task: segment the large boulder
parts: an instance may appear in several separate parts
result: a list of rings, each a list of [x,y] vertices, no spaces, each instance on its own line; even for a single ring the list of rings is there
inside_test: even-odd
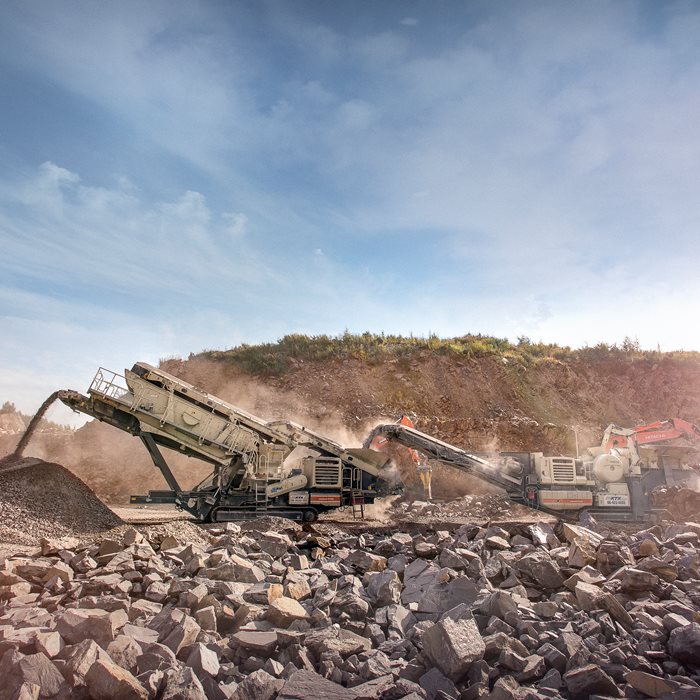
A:
[[[401,582],[397,572],[387,569],[383,571],[368,574],[366,580],[367,582],[365,587],[368,595],[377,606],[384,606],[399,603],[401,594]]]
[[[107,656],[96,659],[85,678],[91,697],[97,700],[147,700],[149,694],[145,689],[131,673],[111,661]]]
[[[539,550],[522,556],[516,565],[519,571],[523,574],[534,584],[540,588],[547,589],[559,589],[564,583],[564,578],[561,573],[559,567],[546,551]]]
[[[289,677],[277,696],[277,700],[307,700],[311,698],[329,700],[354,700],[357,696],[352,689],[341,686],[326,679],[314,672],[306,670],[300,670],[295,672]]]
[[[0,663],[0,700],[12,700],[21,690],[24,685],[36,685],[39,689],[38,696],[42,698],[53,697],[66,688],[65,680],[52,661],[43,653],[30,654],[26,656],[15,650],[9,650],[4,654]]]
[[[563,679],[569,692],[571,697],[575,700],[585,700],[592,695],[600,695],[612,697],[621,697],[621,693],[614,681],[610,676],[597,665],[593,664],[588,664],[572,670],[564,674]]]
[[[695,622],[690,624],[676,628],[671,631],[667,647],[669,653],[673,658],[682,663],[688,663],[696,666],[700,666],[700,624]]]
[[[303,620],[308,618],[308,614],[301,604],[295,599],[282,596],[273,600],[267,610],[266,617],[274,626],[286,628],[296,620]]]
[[[430,661],[454,682],[460,681],[466,674],[473,663],[483,658],[486,648],[474,619],[461,619],[456,621],[446,617],[425,632],[422,639],[423,651]]]

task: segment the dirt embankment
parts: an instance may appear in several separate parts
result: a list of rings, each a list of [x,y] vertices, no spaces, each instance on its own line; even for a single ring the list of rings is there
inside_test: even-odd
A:
[[[632,359],[621,357],[594,361],[549,359],[528,364],[500,356],[459,358],[420,349],[402,356],[367,361],[355,358],[313,360],[293,359],[284,373],[274,376],[254,376],[229,363],[195,356],[188,360],[168,360],[164,366],[170,372],[265,419],[289,419],[318,430],[350,446],[359,444],[377,422],[394,421],[404,413],[411,415],[418,428],[464,448],[537,451],[553,454],[574,454],[576,430],[580,447],[598,443],[603,429],[610,421],[626,426],[676,416],[700,424],[700,362],[688,359]],[[140,441],[111,427],[92,422],[71,435],[37,434],[24,453],[66,465],[108,502],[125,502],[127,495],[165,486],[162,479],[151,463]],[[484,489],[483,483],[445,468],[435,472],[434,496],[449,496]],[[194,485],[208,473],[208,466],[171,454],[174,471],[184,485]],[[18,437],[6,435],[0,446],[0,453],[12,451]]]

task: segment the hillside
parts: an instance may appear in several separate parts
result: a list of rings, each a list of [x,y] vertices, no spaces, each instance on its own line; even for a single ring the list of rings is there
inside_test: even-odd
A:
[[[358,445],[374,424],[409,414],[418,428],[464,448],[538,451],[571,454],[575,451],[575,427],[581,447],[599,442],[602,430],[611,421],[625,426],[676,416],[700,424],[700,354],[645,352],[628,340],[620,347],[600,346],[579,350],[532,343],[523,338],[517,345],[500,339],[471,336],[455,339],[425,339],[346,334],[337,338],[288,336],[276,343],[200,353],[185,360],[169,359],[161,364],[170,372],[267,420],[286,418],[317,429],[349,445]],[[146,457],[139,441],[104,425],[92,423],[62,439],[37,438],[27,453],[57,461],[77,472],[100,496],[121,501],[129,493],[162,487],[162,481]],[[180,459],[176,471],[185,483],[194,483],[205,476],[207,469],[190,460]],[[460,477],[450,479],[450,488],[465,491],[476,485]]]
[[[700,353],[662,353],[641,351],[629,340],[621,348],[602,345],[581,350],[531,343],[524,338],[517,346],[500,339],[467,336],[452,340],[345,335],[338,338],[289,336],[274,344],[191,355],[188,360],[165,360],[165,369],[234,402],[271,417],[292,417],[319,425],[337,422],[346,429],[362,434],[367,425],[380,417],[395,419],[403,413],[411,414],[421,429],[463,446],[478,449],[496,445],[503,449],[570,451],[576,448],[572,426],[577,426],[582,445],[598,440],[600,431],[610,422],[628,425],[674,416],[700,423]]]

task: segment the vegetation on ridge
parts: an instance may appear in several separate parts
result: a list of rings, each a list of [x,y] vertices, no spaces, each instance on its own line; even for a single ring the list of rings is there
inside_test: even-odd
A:
[[[245,344],[226,350],[210,350],[189,357],[197,356],[234,365],[250,374],[277,375],[284,374],[294,362],[355,358],[370,363],[381,362],[391,358],[407,357],[426,350],[466,360],[479,357],[496,356],[529,365],[543,361],[569,361],[582,360],[594,362],[614,359],[645,360],[686,359],[699,360],[700,353],[680,351],[666,352],[643,350],[635,339],[625,338],[621,345],[602,343],[577,349],[550,343],[534,342],[523,336],[515,344],[504,338],[470,334],[454,338],[441,338],[433,334],[426,337],[378,334],[367,332],[357,335],[347,331],[337,336],[290,334],[273,343],[254,345]]]

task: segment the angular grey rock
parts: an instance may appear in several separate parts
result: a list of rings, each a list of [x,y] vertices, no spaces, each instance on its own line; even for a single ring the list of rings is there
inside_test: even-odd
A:
[[[256,583],[264,580],[265,576],[262,570],[251,562],[235,555],[233,555],[230,562],[225,562],[215,567],[205,569],[200,573],[205,577],[213,580],[249,583]]]
[[[690,621],[680,615],[674,613],[670,613],[663,616],[662,621],[665,628],[667,630],[670,632],[676,628],[685,626],[691,623]]]
[[[533,541],[537,545],[542,545],[552,547],[556,547],[560,545],[560,542],[556,536],[551,526],[547,523],[542,522],[534,525],[529,525],[528,530]]]
[[[285,595],[299,601],[304,600],[311,597],[312,592],[306,577],[299,576],[298,580],[290,580],[288,575],[285,585],[284,594]]]
[[[524,670],[527,665],[526,657],[524,657],[514,652],[507,647],[502,650],[498,660],[498,665],[507,669],[518,672]]]
[[[64,642],[58,632],[37,632],[35,636],[35,647],[37,652],[43,652],[48,657],[52,659],[60,653],[65,646]]]
[[[367,680],[372,680],[391,675],[392,670],[389,658],[381,650],[374,650],[367,659],[359,665],[358,670],[360,677]]]
[[[502,620],[504,619],[506,614],[517,610],[517,604],[512,595],[504,591],[499,590],[488,596],[480,606],[479,609],[483,614],[490,616],[495,616]]]
[[[683,663],[688,663],[696,666],[700,665],[700,624],[694,621],[693,623],[677,628],[671,631],[667,647],[672,658]]]
[[[281,596],[272,601],[267,610],[266,617],[273,626],[286,628],[297,620],[306,620],[309,616],[307,612],[297,600],[283,596]]]
[[[550,668],[538,684],[540,688],[549,688],[557,690],[561,687],[563,681],[561,674],[556,668]]]
[[[260,669],[248,675],[243,681],[239,683],[234,693],[230,696],[232,700],[272,700],[285,684],[285,681],[278,679],[261,669]]]
[[[438,560],[441,567],[445,567],[460,571],[464,570],[467,566],[467,562],[463,556],[450,549],[446,548],[440,552]]]
[[[567,656],[550,643],[546,643],[537,650],[537,653],[543,657],[548,668],[557,670],[560,673],[564,673],[567,663]]]
[[[654,698],[668,693],[672,693],[675,689],[675,686],[656,676],[639,670],[633,670],[625,675],[625,679],[629,685],[646,696]]]
[[[185,646],[192,644],[200,633],[201,629],[194,619],[180,610],[166,607],[148,623],[148,627],[158,632],[158,641],[168,647],[176,654]]]
[[[638,592],[646,592],[656,587],[659,582],[659,577],[655,574],[630,567],[623,570],[621,577],[621,587],[623,591],[635,593]]]
[[[436,668],[432,668],[420,677],[419,682],[420,686],[425,691],[427,700],[433,700],[438,697],[439,693],[443,694],[441,697],[457,698],[459,694],[454,683]]]
[[[192,647],[186,662],[187,666],[191,667],[200,679],[207,675],[215,678],[219,674],[220,665],[217,653],[201,643],[195,643]]]
[[[277,598],[283,596],[283,588],[280,584],[263,581],[249,587],[243,594],[243,600],[256,604],[268,605]]]
[[[387,565],[387,561],[386,557],[367,552],[361,549],[356,549],[343,561],[346,565],[362,573],[367,572],[372,572],[383,571]]]
[[[368,574],[366,588],[367,594],[377,606],[384,606],[399,603],[401,598],[401,582],[397,572],[387,569],[383,571]]]
[[[24,655],[13,649],[9,649],[2,657],[0,664],[0,700],[10,700],[14,697],[15,693],[19,693],[23,685],[32,684],[40,687],[39,696],[45,698],[49,698],[67,689],[65,680],[52,661],[43,653]]]
[[[137,665],[137,659],[142,653],[141,645],[134,639],[126,635],[118,635],[113,642],[108,645],[107,652],[111,659],[117,664],[133,673]]]
[[[355,700],[356,696],[352,689],[343,687],[324,678],[318,674],[310,671],[302,670],[292,674],[285,683],[277,696],[277,700],[308,700],[312,698],[327,700]]]
[[[110,612],[98,609],[69,609],[56,617],[56,629],[64,640],[69,644],[75,644],[87,638],[95,640],[104,650],[117,635],[119,630],[128,622],[128,614],[123,610],[117,610]]]
[[[147,700],[148,693],[138,680],[128,671],[115,664],[106,655],[97,659],[92,665],[85,678],[85,682],[92,698],[96,700]]]
[[[208,700],[201,683],[193,671],[189,667],[177,666],[166,671],[163,680],[163,693],[160,700]]]
[[[337,653],[344,658],[354,654],[359,654],[364,651],[368,651],[371,647],[371,640],[345,629],[338,629],[334,627],[328,627],[322,629],[309,632],[304,639],[304,644],[308,648],[318,657],[324,652],[333,652]]]
[[[487,548],[492,549],[499,550],[503,550],[510,549],[511,546],[509,541],[502,537],[494,535],[489,537],[485,538],[484,543]]]
[[[63,674],[71,685],[76,686],[84,684],[85,677],[93,664],[97,659],[106,655],[106,652],[100,648],[94,640],[90,639],[86,639],[79,643],[65,649],[63,655],[64,665]]]
[[[454,682],[460,681],[464,676],[473,662],[483,658],[485,651],[485,646],[474,619],[464,619],[454,622],[450,617],[446,617],[425,632],[422,639],[424,654],[449,678]]]
[[[596,552],[595,547],[591,545],[587,539],[580,537],[576,537],[572,542],[570,546],[567,561],[570,567],[581,568],[588,565],[592,565],[596,563]]]
[[[197,622],[204,631],[217,632],[217,620],[215,608],[211,605],[204,608],[201,608],[194,613],[194,617]]]
[[[411,628],[416,624],[417,620],[411,611],[401,605],[392,605],[387,608],[386,615],[387,623],[389,630],[395,630],[399,632],[401,636],[406,636]]]
[[[418,602],[418,612],[430,613],[434,612],[443,613],[460,604],[471,604],[476,600],[479,594],[479,588],[466,576],[460,576],[446,582],[438,582],[427,587]]]
[[[596,568],[606,576],[624,566],[635,566],[635,559],[627,546],[621,546],[618,542],[605,541],[598,547],[597,556]]]
[[[404,588],[401,595],[401,601],[403,605],[407,605],[413,602],[418,602],[421,598],[426,589],[435,584],[446,581],[448,577],[442,577],[440,568],[422,559],[416,559],[407,565],[404,571]]]
[[[256,540],[261,550],[274,558],[280,558],[284,556],[292,545],[291,539],[285,534],[271,531],[256,534]]]
[[[621,697],[622,695],[614,680],[597,665],[593,664],[588,664],[564,673],[563,680],[571,696],[575,700],[584,700],[588,698],[592,695],[601,695],[613,697]]]
[[[516,680],[511,676],[497,678],[492,691],[488,696],[489,700],[518,700],[521,696],[520,692],[520,687]]]
[[[176,657],[173,651],[162,644],[154,643],[149,646],[147,651],[137,658],[137,667],[138,675],[158,670],[166,670],[176,665],[177,661]]]
[[[530,683],[537,679],[541,678],[546,674],[547,670],[545,659],[541,656],[537,654],[530,654],[526,659],[526,664],[524,668],[515,674],[516,680],[520,683]]]
[[[142,646],[158,642],[159,635],[157,631],[146,627],[141,627],[134,625],[126,624],[121,630],[121,635],[128,636]]]
[[[337,594],[333,599],[331,603],[331,610],[334,615],[346,614],[353,620],[363,620],[366,616],[369,610],[369,603],[354,592],[350,586],[348,586]]]
[[[24,682],[15,692],[11,700],[39,700],[41,688],[37,684],[30,682]],[[1,693],[0,697],[2,697]]]
[[[516,561],[516,565],[519,571],[528,576],[529,579],[540,588],[549,589],[557,589],[563,585],[564,579],[558,566],[545,551],[540,550],[526,554]]]
[[[232,635],[230,639],[235,644],[249,651],[266,656],[270,655],[274,650],[277,645],[277,635],[275,632],[265,631],[243,630]]]
[[[485,648],[484,656],[488,659],[494,659],[500,656],[504,649],[508,649],[524,657],[529,653],[527,647],[517,638],[502,632],[500,632],[483,637]]]
[[[415,553],[418,557],[425,558],[431,558],[437,555],[438,550],[435,544],[430,542],[420,541],[414,542],[414,549]]]

